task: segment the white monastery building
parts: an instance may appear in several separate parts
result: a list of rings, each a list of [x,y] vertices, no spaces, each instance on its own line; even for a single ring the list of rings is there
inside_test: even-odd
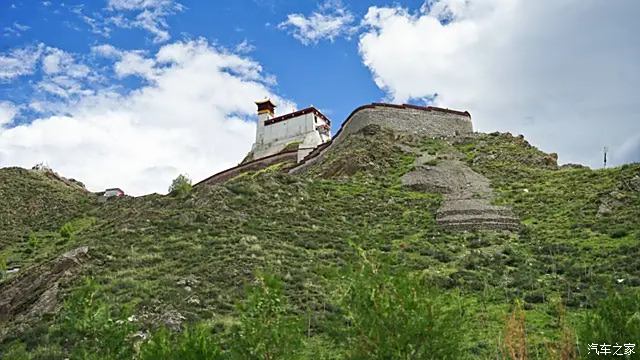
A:
[[[254,160],[287,151],[297,151],[297,161],[299,162],[315,148],[319,145],[331,140],[330,125],[330,120],[313,106],[287,114],[275,117],[274,110],[276,106],[269,98],[256,102],[258,109],[258,119],[256,135],[256,140],[252,148],[251,157]]]

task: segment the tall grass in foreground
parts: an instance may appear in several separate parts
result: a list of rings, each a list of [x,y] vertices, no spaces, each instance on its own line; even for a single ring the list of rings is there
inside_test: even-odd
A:
[[[212,325],[209,321],[188,325],[178,333],[159,327],[144,341],[137,324],[127,319],[130,312],[122,309],[112,309],[100,294],[99,285],[89,280],[69,297],[48,335],[50,341],[47,348],[30,349],[27,343],[16,342],[5,348],[0,358],[16,360],[49,359],[167,359],[171,360],[224,359],[456,359],[471,358],[467,346],[471,332],[469,315],[465,313],[465,302],[459,294],[445,293],[425,285],[420,277],[405,271],[397,271],[382,262],[372,261],[362,255],[362,260],[345,276],[340,298],[336,302],[340,315],[323,326],[336,328],[327,333],[309,332],[304,325],[304,318],[288,304],[283,283],[274,276],[259,275],[255,284],[248,289],[246,299],[238,304],[235,322],[228,326]],[[635,343],[640,337],[640,292],[613,293],[594,308],[579,316],[573,326],[567,321],[564,307],[558,306],[559,336],[546,344],[546,354],[532,354],[525,312],[518,301],[506,319],[503,334],[495,334],[501,344],[498,358],[515,360],[538,359],[571,360],[579,358],[598,358],[595,352],[587,353],[588,344]]]

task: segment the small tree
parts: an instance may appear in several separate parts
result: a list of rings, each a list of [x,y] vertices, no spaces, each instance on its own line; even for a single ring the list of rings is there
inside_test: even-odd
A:
[[[176,196],[184,196],[190,193],[192,186],[192,181],[187,175],[181,174],[173,180],[171,185],[168,190],[171,195]]]

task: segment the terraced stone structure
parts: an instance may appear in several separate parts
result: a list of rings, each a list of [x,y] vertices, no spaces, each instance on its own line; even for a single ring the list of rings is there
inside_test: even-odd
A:
[[[434,155],[424,154],[415,161],[415,170],[404,175],[401,180],[403,184],[415,190],[439,193],[444,195],[444,202],[437,212],[436,217],[437,223],[443,227],[454,230],[476,230],[483,229],[506,230],[518,230],[520,226],[519,221],[508,207],[492,205],[493,194],[488,179],[470,168],[459,159],[461,155],[454,152],[447,152]]]
[[[461,154],[449,152],[435,155],[423,154],[416,160],[415,169],[402,177],[403,185],[421,191],[444,194],[444,201],[436,216],[437,223],[445,228],[453,230],[474,230],[483,229],[506,230],[518,230],[520,226],[519,221],[509,208],[490,204],[493,196],[488,179],[474,171],[461,161]],[[376,103],[360,107],[353,111],[331,142],[322,145],[306,157],[303,163],[291,169],[290,173],[301,173],[318,161],[335,145],[344,140],[348,135],[357,133],[373,124],[396,132],[413,134],[425,138],[454,138],[464,136],[474,136],[470,113],[441,108]]]

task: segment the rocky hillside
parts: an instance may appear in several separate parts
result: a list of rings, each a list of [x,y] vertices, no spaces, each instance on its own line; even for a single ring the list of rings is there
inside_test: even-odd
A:
[[[584,318],[614,293],[634,291],[640,284],[640,164],[602,170],[557,165],[554,156],[539,151],[522,138],[504,134],[482,134],[451,140],[437,140],[396,133],[371,124],[340,142],[300,174],[284,174],[277,165],[241,175],[223,184],[197,186],[187,196],[147,196],[98,202],[94,195],[38,172],[12,168],[0,170],[0,323],[0,354],[22,359],[105,358],[169,358],[166,349],[198,353],[200,358],[516,358],[512,341],[518,334],[511,322],[522,308],[526,330],[523,348],[530,358],[549,358],[569,330],[580,331]],[[279,342],[296,345],[280,355],[268,347]],[[576,356],[585,356],[586,346],[571,340]]]

